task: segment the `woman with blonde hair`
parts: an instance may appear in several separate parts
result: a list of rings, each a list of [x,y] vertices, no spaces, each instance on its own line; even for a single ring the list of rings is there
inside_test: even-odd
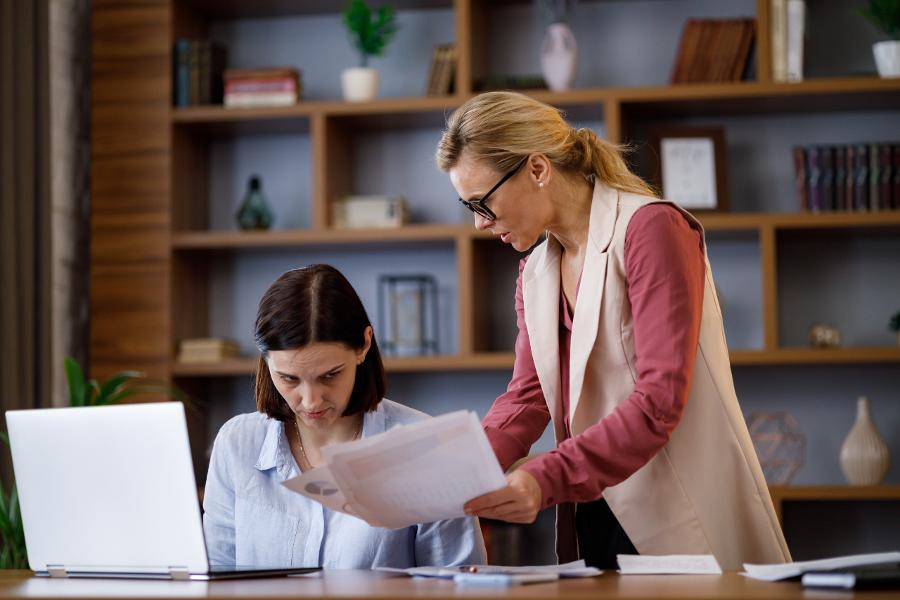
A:
[[[476,229],[490,231],[522,253],[547,236],[520,264],[515,299],[518,328],[514,373],[505,393],[498,397],[482,423],[504,470],[522,458],[552,420],[557,446],[507,473],[508,487],[467,502],[468,514],[514,522],[532,522],[540,510],[557,504],[557,553],[561,562],[583,557],[591,565],[615,569],[617,553],[666,554],[714,554],[724,569],[740,568],[743,562],[783,562],[790,558],[734,389],[721,315],[706,254],[703,227],[690,213],[661,198],[627,167],[619,149],[587,129],[573,129],[556,109],[519,93],[491,92],[471,98],[451,115],[436,150],[437,165],[448,174],[461,202],[473,212]]]

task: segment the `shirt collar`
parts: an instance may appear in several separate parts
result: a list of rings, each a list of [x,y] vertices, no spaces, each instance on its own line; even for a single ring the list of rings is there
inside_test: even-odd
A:
[[[285,423],[269,417],[266,422],[266,434],[255,466],[258,470],[263,471],[275,468],[286,478],[291,468],[290,451],[285,435]],[[385,412],[381,401],[375,411],[365,413],[361,437],[367,437],[386,431],[386,425]]]
[[[284,434],[284,423],[275,419],[269,418],[266,422],[266,433],[255,468],[262,471],[274,468],[282,469],[286,463],[286,457],[285,452],[287,444]]]

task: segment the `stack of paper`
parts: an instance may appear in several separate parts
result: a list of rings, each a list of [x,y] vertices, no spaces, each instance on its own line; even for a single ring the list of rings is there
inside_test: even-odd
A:
[[[744,575],[751,578],[767,581],[777,581],[801,576],[804,572],[815,571],[827,571],[861,566],[900,562],[900,552],[878,553],[855,555],[817,560],[779,564],[744,564]]]
[[[602,574],[602,571],[594,567],[588,567],[583,559],[559,565],[521,566],[478,565],[473,566],[465,565],[455,567],[415,567],[406,569],[383,567],[376,567],[375,570],[399,573],[404,573],[411,576],[441,578],[454,578],[460,574],[503,575],[523,575],[538,574],[555,575],[561,578],[573,578],[592,577]]]
[[[458,411],[443,416],[397,427],[389,431],[359,440],[325,447],[322,453],[325,464],[283,483],[286,487],[321,503],[330,509],[356,516],[377,527],[396,528],[464,516],[463,506],[468,500],[506,486],[505,477],[475,414],[467,411]]]
[[[620,574],[721,574],[722,570],[713,555],[632,555],[618,554],[617,559]]]

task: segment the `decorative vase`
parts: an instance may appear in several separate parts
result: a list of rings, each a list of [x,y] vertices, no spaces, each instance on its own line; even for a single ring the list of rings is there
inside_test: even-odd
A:
[[[343,70],[341,74],[342,89],[344,100],[354,102],[368,101],[373,99],[377,96],[379,84],[379,75],[378,71],[370,67],[356,67]]]
[[[857,416],[856,421],[843,443],[840,454],[840,465],[845,477],[850,484],[857,485],[877,485],[882,481],[889,467],[889,458],[888,447],[880,435],[871,419],[869,401],[865,396],[857,398]]]
[[[541,48],[541,62],[543,76],[550,90],[557,91],[564,91],[570,89],[575,77],[577,62],[577,44],[573,32],[566,23],[558,22],[549,26],[543,40]]]
[[[240,229],[245,230],[266,230],[270,228],[272,224],[273,218],[272,212],[268,205],[262,192],[260,177],[254,174],[248,181],[248,188],[242,203],[235,216]]]
[[[900,77],[900,41],[893,40],[880,42],[873,45],[873,52],[875,59],[878,72],[881,78],[896,78]]]

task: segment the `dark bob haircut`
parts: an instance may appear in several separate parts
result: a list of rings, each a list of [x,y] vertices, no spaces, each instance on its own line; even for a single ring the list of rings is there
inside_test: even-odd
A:
[[[361,300],[347,279],[337,269],[328,265],[318,264],[285,272],[270,287],[260,301],[255,326],[255,343],[261,355],[258,361],[255,389],[257,410],[283,422],[291,422],[295,415],[275,387],[266,360],[269,352],[300,349],[311,343],[340,343],[355,351],[365,347],[364,330],[371,325]],[[386,382],[382,359],[373,334],[371,345],[363,362],[356,367],[355,382],[343,417],[375,410],[385,394]]]

